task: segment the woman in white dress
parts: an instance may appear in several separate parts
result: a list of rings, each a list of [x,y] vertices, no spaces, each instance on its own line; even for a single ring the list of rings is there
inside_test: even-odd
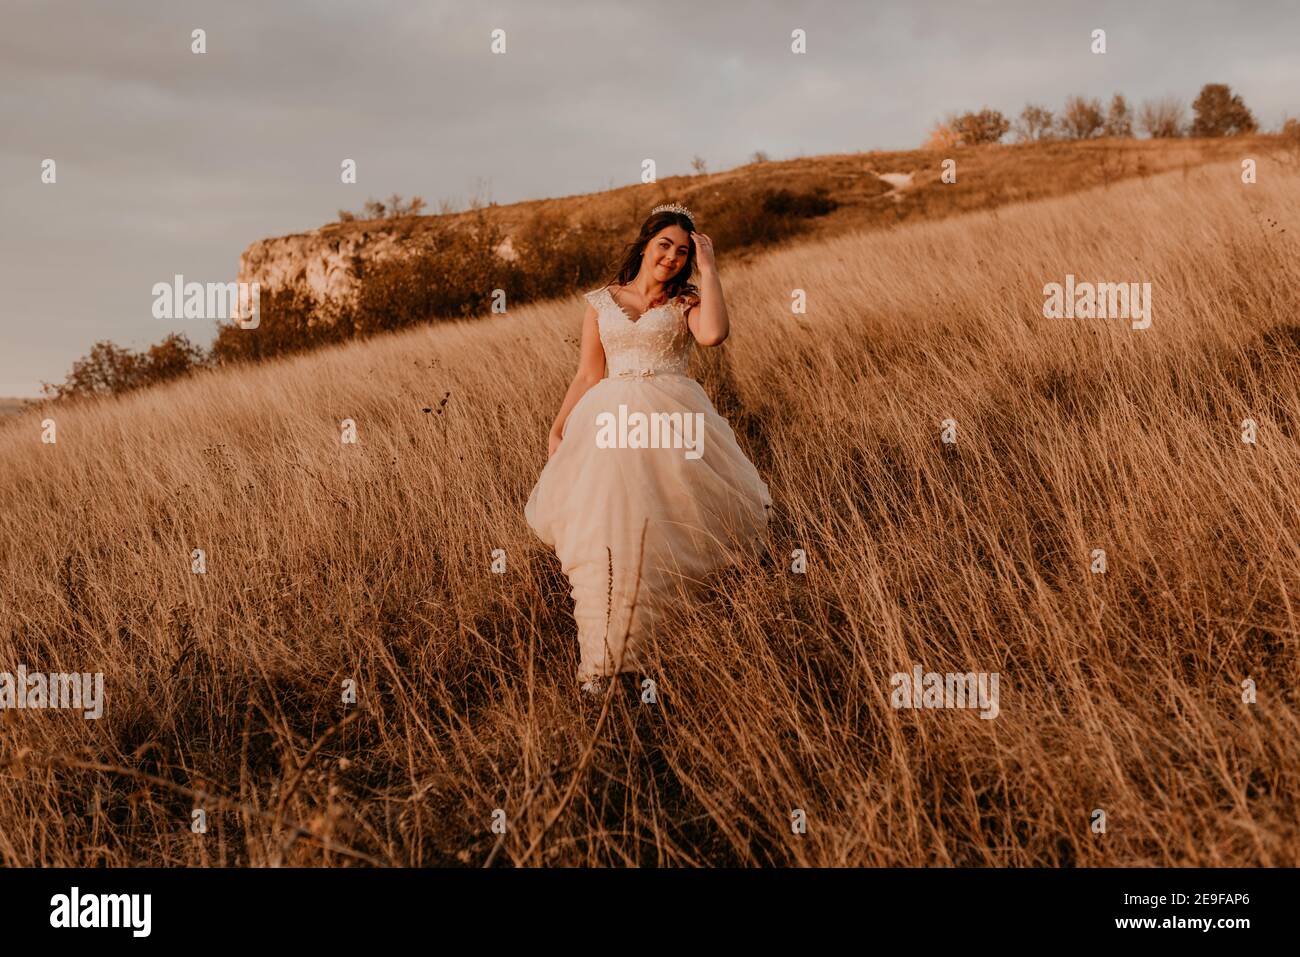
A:
[[[654,208],[627,249],[614,283],[587,293],[578,368],[551,428],[548,460],[524,508],[528,523],[543,542],[554,548],[570,581],[581,655],[578,678],[584,692],[600,694],[611,675],[642,670],[643,655],[654,627],[676,595],[679,581],[690,586],[727,561],[727,547],[752,545],[762,536],[771,504],[768,488],[736,443],[735,434],[688,371],[692,342],[714,347],[726,340],[731,326],[709,238],[695,231],[694,216],[684,207],[674,204]],[[696,264],[701,275],[698,289],[689,281]]]

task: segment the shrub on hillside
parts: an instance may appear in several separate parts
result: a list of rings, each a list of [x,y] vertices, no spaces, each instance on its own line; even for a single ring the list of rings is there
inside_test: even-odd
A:
[[[944,151],[963,146],[996,143],[1010,130],[1011,124],[1000,111],[985,108],[978,112],[969,112],[962,114],[950,113],[933,127],[923,149]]]
[[[949,121],[940,121],[933,126],[922,149],[927,150],[945,152],[957,148],[960,144],[960,137]]]
[[[377,219],[394,219],[418,216],[428,204],[420,197],[416,196],[406,201],[398,194],[394,193],[386,203],[369,198],[364,205],[361,214],[355,214],[350,211],[339,209],[338,214],[340,222],[352,222],[358,219],[372,220]]]
[[[1254,132],[1257,128],[1256,121],[1240,96],[1232,93],[1227,84],[1205,84],[1193,104],[1194,118],[1191,129],[1191,136],[1203,137],[1231,136]]]
[[[968,112],[958,117],[953,127],[962,145],[981,145],[999,142],[1010,128],[1010,123],[1001,112],[985,108],[978,112]]]
[[[499,255],[505,237],[501,229],[480,211],[471,225],[454,227],[439,222],[421,236],[420,245],[404,254],[369,264],[359,277],[356,301],[348,310],[351,334],[366,335],[442,318],[463,318],[487,313],[492,305],[491,290],[502,289],[508,304],[519,301],[526,284],[519,265]]]
[[[151,346],[143,353],[140,364],[141,385],[148,385],[180,377],[196,369],[210,364],[210,355],[200,346],[190,341],[185,335],[173,333]]]
[[[838,207],[838,203],[830,197],[828,189],[824,187],[816,187],[813,191],[798,193],[785,188],[764,194],[763,207],[766,212],[779,216],[787,216],[810,218],[826,215]]]
[[[258,327],[246,330],[233,322],[221,324],[212,348],[214,361],[221,363],[258,360],[307,349],[344,338],[350,333],[345,317],[334,310],[328,310],[308,292],[294,287],[283,287],[264,292],[260,297]]]
[[[603,279],[617,251],[617,241],[610,226],[588,221],[571,224],[562,214],[538,209],[511,239],[515,256],[514,263],[519,273],[521,284],[520,293],[525,300],[554,298],[594,284]]]
[[[1123,137],[1128,138],[1133,136],[1133,123],[1132,112],[1122,94],[1116,93],[1113,97],[1104,123],[1104,135],[1110,137]]]
[[[1105,126],[1105,118],[1099,101],[1095,99],[1087,99],[1077,96],[1071,96],[1067,100],[1058,120],[1058,131],[1063,138],[1074,140],[1085,140],[1101,135]]]
[[[1283,145],[1290,150],[1300,149],[1300,119],[1292,118],[1286,118],[1283,123],[1280,130],[1280,135]]]
[[[75,361],[63,384],[42,383],[42,391],[48,397],[62,399],[121,394],[142,387],[174,379],[210,364],[210,358],[201,347],[193,343],[183,334],[172,333],[143,352],[136,352],[107,340],[97,341],[87,355]]]
[[[1035,104],[1027,104],[1020,114],[1013,128],[1013,132],[1018,142],[1030,142],[1050,140],[1054,138],[1054,116],[1052,111]]]
[[[1175,97],[1168,96],[1157,100],[1146,100],[1141,107],[1139,122],[1140,128],[1152,138],[1176,138],[1185,134],[1185,107],[1182,101]]]
[[[811,190],[797,191],[786,188],[764,191],[744,202],[731,203],[711,215],[707,232],[719,247],[730,249],[778,242],[802,232],[807,219],[825,215],[838,207],[838,202],[832,198],[824,185]]]

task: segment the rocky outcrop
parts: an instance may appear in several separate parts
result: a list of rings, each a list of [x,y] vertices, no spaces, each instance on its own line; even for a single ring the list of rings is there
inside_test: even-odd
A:
[[[311,232],[261,240],[250,245],[240,257],[238,281],[259,283],[263,292],[289,287],[308,292],[319,301],[343,302],[351,299],[366,266],[413,249],[426,239],[427,225],[434,217],[416,217],[394,220],[378,220],[362,223],[331,224]],[[510,261],[517,256],[507,235],[496,251],[498,255]]]
[[[309,292],[319,300],[348,300],[355,291],[358,276],[366,263],[379,261],[392,256],[404,248],[408,240],[409,229],[400,229],[377,222],[368,229],[344,231],[333,225],[307,233],[261,240],[250,245],[239,258],[239,282],[260,282],[262,291],[293,287]]]

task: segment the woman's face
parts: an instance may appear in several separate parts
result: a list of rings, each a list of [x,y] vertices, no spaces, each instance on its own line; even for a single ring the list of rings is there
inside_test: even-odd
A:
[[[690,236],[681,226],[674,224],[664,228],[652,237],[645,248],[645,265],[658,282],[667,282],[680,272],[687,260],[690,249]]]

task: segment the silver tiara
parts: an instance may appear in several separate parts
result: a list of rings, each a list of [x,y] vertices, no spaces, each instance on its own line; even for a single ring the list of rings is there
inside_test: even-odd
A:
[[[651,210],[651,215],[664,211],[683,214],[694,224],[696,220],[694,215],[689,208],[676,203],[666,204],[658,206]]]

